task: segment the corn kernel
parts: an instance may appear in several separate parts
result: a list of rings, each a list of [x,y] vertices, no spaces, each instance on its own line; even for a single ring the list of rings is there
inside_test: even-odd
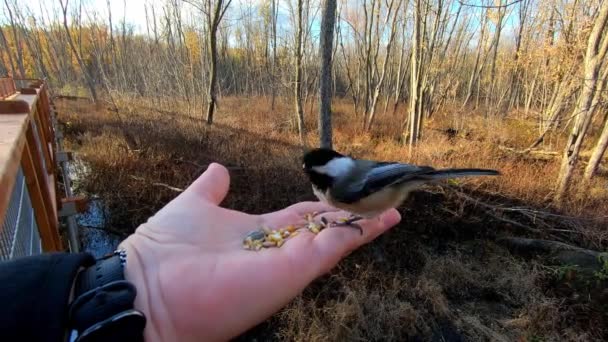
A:
[[[275,242],[271,241],[266,241],[262,243],[262,246],[266,248],[273,247],[277,245]]]

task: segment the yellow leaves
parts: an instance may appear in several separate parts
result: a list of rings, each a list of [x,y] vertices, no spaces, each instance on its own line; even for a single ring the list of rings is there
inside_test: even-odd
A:
[[[204,43],[198,33],[190,28],[184,29],[185,44],[188,50],[193,61],[199,61],[201,58],[201,48]]]

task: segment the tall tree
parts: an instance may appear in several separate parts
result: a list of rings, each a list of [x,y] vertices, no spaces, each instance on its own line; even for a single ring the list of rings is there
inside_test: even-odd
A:
[[[421,0],[415,0],[414,15],[414,30],[412,38],[412,47],[410,67],[410,79],[409,118],[409,146],[410,152],[417,143],[421,135],[420,128],[422,119],[422,96],[421,81],[422,55],[422,36],[421,31],[425,31],[422,25],[422,5]]]
[[[271,78],[272,82],[271,87],[271,108],[273,111],[275,107],[276,89],[276,75],[277,53],[277,27],[278,11],[277,0],[271,0],[271,19],[272,43],[272,47],[271,70]]]
[[[303,54],[302,50],[304,29],[303,26],[303,0],[297,0],[296,37],[295,62],[296,71],[295,80],[294,94],[296,117],[299,136],[302,147],[305,148],[306,145],[304,135],[304,122],[302,90],[303,60]]]
[[[24,65],[23,53],[22,42],[19,38],[17,26],[13,13],[9,5],[8,0],[5,0],[4,2],[8,13],[9,19],[11,25],[11,29],[16,52],[16,59],[20,74],[19,78],[25,78],[26,76]],[[16,6],[16,4],[13,5]]]
[[[331,116],[332,82],[332,54],[334,30],[336,14],[336,0],[325,0],[323,6],[321,26],[320,45],[320,52],[322,63],[320,73],[320,101],[319,124],[320,146],[326,148],[332,148],[332,120]]]
[[[597,112],[602,108],[606,112],[603,119],[604,123],[604,127],[593,150],[587,166],[585,169],[584,176],[582,184],[583,190],[588,186],[591,179],[595,174],[608,147],[608,111],[605,106],[601,106],[600,102],[602,102],[603,95],[608,85],[608,66],[604,60],[603,72],[602,71],[594,97],[592,105],[593,109]]]
[[[63,26],[65,33],[66,39],[70,47],[73,54],[76,58],[79,66],[84,77],[92,98],[94,102],[98,102],[97,90],[96,92],[95,82],[86,65],[80,52],[82,50],[77,48],[73,40],[68,22],[68,0],[59,0],[62,9],[63,17]]]
[[[572,177],[578,161],[580,151],[585,137],[591,122],[594,109],[592,105],[593,100],[598,81],[598,73],[608,49],[608,1],[603,1],[593,25],[588,41],[584,61],[583,87],[577,103],[572,114],[575,119],[570,132],[563,155],[558,180],[557,191],[555,197],[556,203],[562,203],[568,191]]]
[[[205,119],[207,124],[212,124],[217,100],[217,89],[218,85],[217,78],[218,78],[217,71],[218,56],[217,47],[217,34],[220,23],[226,12],[232,0],[200,0],[200,2],[184,0],[199,9],[206,18],[207,26],[207,35],[206,40],[209,63],[209,73],[207,91],[207,106]]]
[[[217,33],[219,25],[228,7],[232,0],[227,0],[224,4],[224,0],[216,0],[214,9],[212,14],[211,11],[212,1],[206,1],[209,7],[208,16],[208,50],[210,61],[210,71],[208,93],[208,104],[206,116],[206,120],[207,124],[212,124],[213,120],[213,116],[216,104],[217,88],[217,59],[218,55],[217,50]]]
[[[395,0],[388,1],[388,7],[385,20],[382,26],[386,26],[390,22],[390,29],[388,41],[386,45],[386,49],[380,73],[380,75],[376,77],[375,85],[370,93],[371,98],[370,98],[366,122],[365,123],[365,129],[370,130],[375,118],[376,113],[376,109],[387,71],[388,62],[391,55],[391,50],[397,30],[397,21],[400,8],[401,8],[402,0],[396,0],[398,4],[394,7]],[[375,25],[381,25],[378,20]],[[375,38],[379,41],[380,37]],[[392,14],[392,21],[390,19]],[[376,55],[378,52],[376,49]]]

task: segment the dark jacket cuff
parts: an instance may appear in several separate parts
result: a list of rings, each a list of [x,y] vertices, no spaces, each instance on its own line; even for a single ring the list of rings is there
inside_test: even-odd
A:
[[[69,296],[74,279],[80,267],[87,267],[95,263],[93,256],[87,253],[70,254],[66,253],[53,253],[15,259],[8,261],[0,262],[0,336],[7,341],[17,340],[24,341],[60,341],[64,338],[66,331]]]

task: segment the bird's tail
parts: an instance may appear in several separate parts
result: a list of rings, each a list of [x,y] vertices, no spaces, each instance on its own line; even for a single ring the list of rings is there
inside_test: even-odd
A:
[[[430,180],[435,180],[442,179],[463,177],[472,176],[495,176],[500,175],[500,171],[489,169],[467,168],[454,168],[452,169],[447,169],[435,170],[425,173],[421,175],[422,178],[426,178]]]

